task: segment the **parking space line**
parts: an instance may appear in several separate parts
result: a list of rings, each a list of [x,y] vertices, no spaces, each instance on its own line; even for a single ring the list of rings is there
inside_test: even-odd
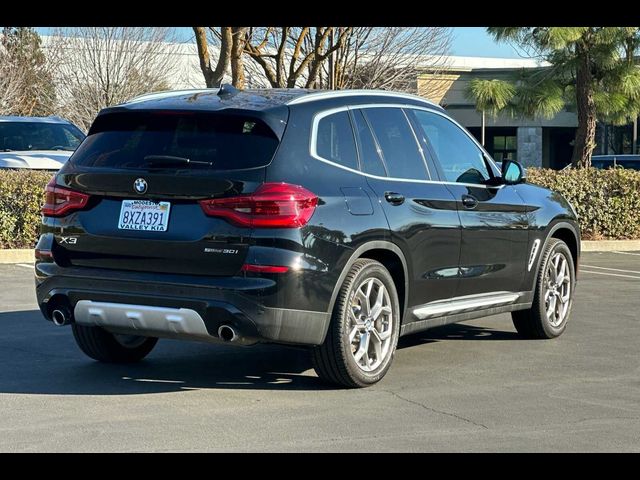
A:
[[[605,272],[599,272],[584,270],[580,270],[580,273],[588,273],[601,275],[605,275],[619,277],[636,279],[640,280],[640,276],[635,276]]]
[[[586,265],[582,264],[581,266],[583,267],[599,269],[615,271],[621,272],[630,273],[640,274],[640,271],[636,271],[620,269],[607,267],[603,267],[590,265]]]
[[[34,265],[33,264],[29,264],[17,263],[16,266],[20,266],[20,267],[33,269],[34,267]]]
[[[640,253],[625,252],[619,251],[611,251],[611,253],[621,254],[626,255],[640,256]]]

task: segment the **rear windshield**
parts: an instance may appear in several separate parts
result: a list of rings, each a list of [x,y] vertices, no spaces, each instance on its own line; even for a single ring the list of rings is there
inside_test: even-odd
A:
[[[222,170],[247,169],[265,166],[271,161],[279,142],[274,132],[261,120],[240,115],[182,112],[169,112],[121,113],[107,114],[97,118],[87,137],[71,158],[76,165],[124,169],[165,168],[190,168]]]
[[[0,151],[8,152],[13,151],[55,150],[74,151],[84,138],[84,134],[75,126],[66,124],[39,122],[0,122]]]

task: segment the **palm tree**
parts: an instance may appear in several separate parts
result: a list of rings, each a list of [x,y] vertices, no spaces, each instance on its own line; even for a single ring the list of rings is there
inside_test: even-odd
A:
[[[592,153],[596,145],[595,132],[597,118],[618,125],[625,124],[640,114],[640,68],[638,68],[637,55],[640,48],[640,27],[489,27],[488,32],[498,41],[514,42],[534,56],[547,61],[549,66],[522,73],[516,84],[517,91],[516,106],[518,111],[526,116],[552,116],[568,104],[575,105],[578,119],[572,165],[579,168],[590,166]]]
[[[513,85],[509,82],[495,79],[491,80],[478,78],[470,81],[466,93],[467,98],[474,101],[476,108],[481,114],[481,142],[484,147],[485,141],[485,116],[487,111],[494,117],[508,106],[515,95],[516,91]]]

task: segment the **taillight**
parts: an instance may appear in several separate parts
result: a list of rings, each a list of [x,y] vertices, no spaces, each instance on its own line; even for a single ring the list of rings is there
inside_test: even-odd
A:
[[[60,217],[66,215],[72,211],[84,208],[87,204],[90,196],[84,193],[73,191],[56,185],[54,176],[45,189],[45,202],[41,209],[42,215],[50,217]]]
[[[310,219],[314,212],[318,202],[318,197],[301,186],[282,183],[264,183],[251,194],[247,195],[225,198],[201,200],[200,205],[206,215],[223,218],[236,225],[244,227],[267,228],[294,228],[304,226]]]

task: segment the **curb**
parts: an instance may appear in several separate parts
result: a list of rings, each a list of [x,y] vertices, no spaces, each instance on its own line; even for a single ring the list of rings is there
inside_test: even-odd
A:
[[[640,251],[640,240],[602,240],[598,241],[581,241],[581,248],[582,252],[597,252],[620,251]]]
[[[0,249],[0,264],[19,263],[32,263],[34,260],[34,249]]]
[[[640,251],[640,240],[602,240],[598,241],[581,241],[581,252],[597,252],[620,251]],[[34,260],[34,249],[0,249],[0,264],[21,263],[32,263]]]

